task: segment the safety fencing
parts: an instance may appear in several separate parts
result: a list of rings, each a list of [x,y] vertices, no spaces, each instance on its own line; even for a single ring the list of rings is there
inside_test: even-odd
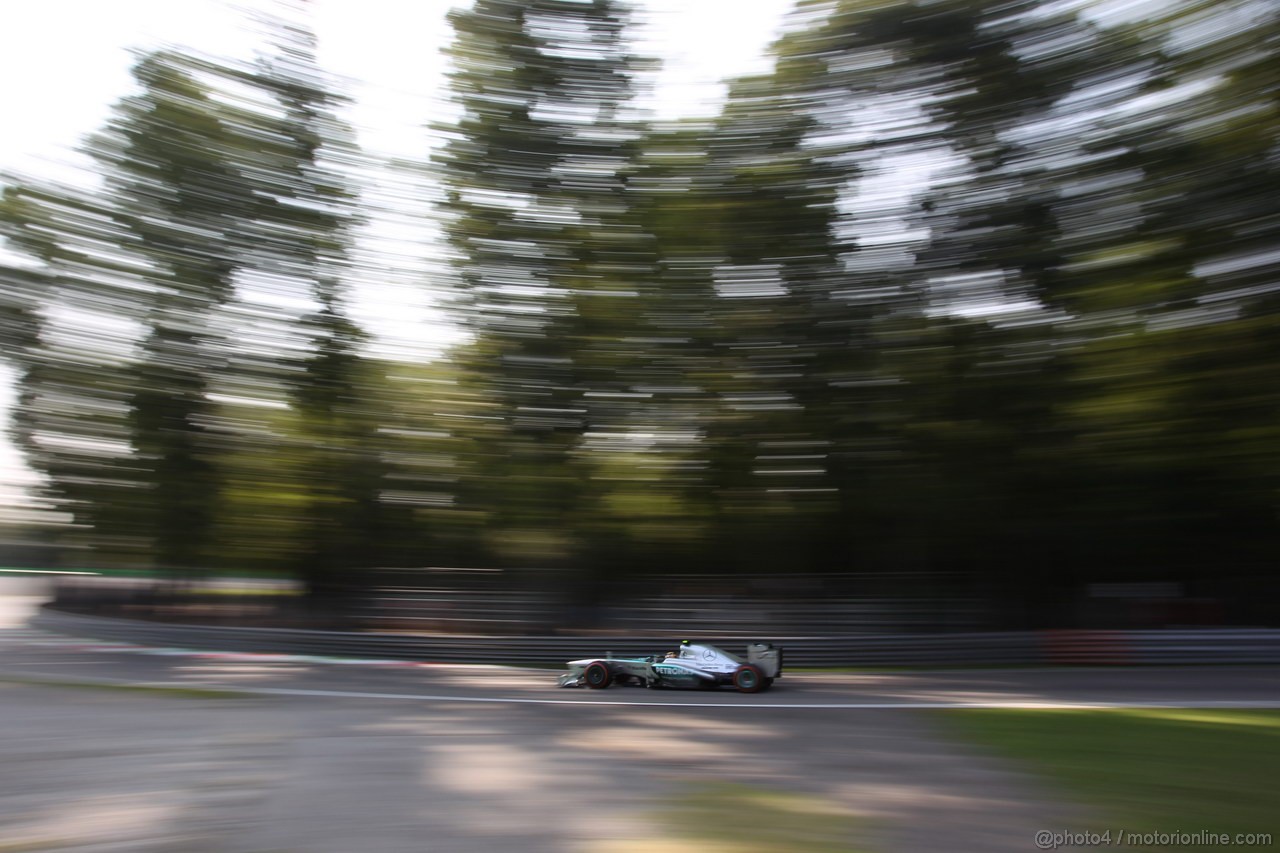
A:
[[[1280,664],[1280,629],[1197,629],[1191,630],[977,632],[758,637],[784,647],[787,667],[961,666],[1036,665]],[[610,636],[534,636],[430,635],[184,625],[67,613],[46,607],[34,619],[33,626],[68,635],[154,647],[210,651],[249,652],[451,663],[520,664],[558,666],[567,660],[605,655],[636,656],[663,653],[683,636],[666,640]],[[743,646],[743,639],[696,634],[688,637],[720,645],[732,650]]]

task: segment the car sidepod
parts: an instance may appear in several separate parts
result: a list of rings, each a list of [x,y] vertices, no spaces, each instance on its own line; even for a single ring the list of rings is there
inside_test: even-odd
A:
[[[681,689],[691,689],[716,686],[717,678],[715,674],[706,672],[698,668],[676,660],[668,660],[653,664],[652,669],[657,681],[650,686],[667,687]]]

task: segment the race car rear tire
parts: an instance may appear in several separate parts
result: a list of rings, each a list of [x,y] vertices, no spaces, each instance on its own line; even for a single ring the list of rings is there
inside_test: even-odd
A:
[[[608,687],[612,683],[613,677],[612,673],[608,667],[603,663],[597,661],[592,663],[587,666],[584,672],[584,681],[589,688],[596,689],[603,689]]]
[[[761,669],[753,664],[744,664],[735,671],[733,677],[733,683],[736,689],[744,693],[756,693],[766,688],[766,680]]]

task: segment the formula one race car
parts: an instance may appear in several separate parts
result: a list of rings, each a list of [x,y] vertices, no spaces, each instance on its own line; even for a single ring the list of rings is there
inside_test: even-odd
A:
[[[687,640],[682,642],[679,651],[639,658],[588,658],[568,662],[569,671],[559,677],[559,686],[602,689],[614,684],[629,684],[651,688],[711,688],[731,684],[741,692],[752,693],[767,689],[782,672],[782,650],[768,643],[752,643],[747,646],[747,657],[745,661],[712,645],[691,643]]]

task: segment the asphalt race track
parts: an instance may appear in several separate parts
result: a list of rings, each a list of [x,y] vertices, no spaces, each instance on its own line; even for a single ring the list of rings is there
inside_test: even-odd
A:
[[[478,665],[347,663],[294,659],[285,656],[199,653],[101,644],[20,629],[0,633],[0,674],[34,681],[43,679],[110,684],[225,689],[256,694],[341,699],[516,704],[655,706],[687,708],[778,709],[890,709],[968,707],[1203,707],[1280,708],[1280,667],[1208,667],[1013,669],[917,672],[786,673],[770,691],[745,696],[727,687],[709,691],[646,690],[619,685],[604,690],[562,689],[555,686],[556,671]]]
[[[1062,669],[913,672],[786,673],[769,692],[559,689],[553,672],[503,667],[385,664],[147,649],[54,636],[22,626],[31,599],[0,598],[0,767],[0,849],[85,853],[478,853],[502,849],[578,853],[687,853],[707,846],[681,836],[662,815],[693,793],[731,784],[801,798],[802,811],[853,816],[847,849],[881,851],[1026,851],[1038,830],[1085,827],[1088,817],[1025,774],[957,740],[948,732],[946,708],[1123,706],[1280,707],[1280,667]],[[164,690],[66,689],[92,685],[154,685]]]
[[[556,671],[513,667],[329,660],[278,655],[226,654],[147,648],[66,637],[28,629],[11,616],[9,628],[0,628],[0,675],[29,680],[220,689],[267,695],[341,699],[499,704],[521,704],[797,710],[831,710],[981,707],[1163,707],[1280,708],[1280,666],[1050,668],[926,671],[785,672],[770,691],[748,695],[726,688],[708,691],[647,690],[619,685],[602,690],[556,688]],[[20,612],[9,598],[7,613]]]
[[[509,667],[324,660],[277,655],[223,654],[147,648],[60,636],[24,627],[41,598],[28,585],[16,589],[11,578],[0,589],[0,674],[24,679],[223,689],[260,694],[317,698],[449,702],[487,704],[607,705],[793,710],[982,707],[1165,707],[1280,708],[1280,666],[1116,667],[960,670],[929,671],[786,672],[770,691],[745,696],[729,688],[710,691],[652,691],[619,685],[601,691],[555,687],[556,671]]]

